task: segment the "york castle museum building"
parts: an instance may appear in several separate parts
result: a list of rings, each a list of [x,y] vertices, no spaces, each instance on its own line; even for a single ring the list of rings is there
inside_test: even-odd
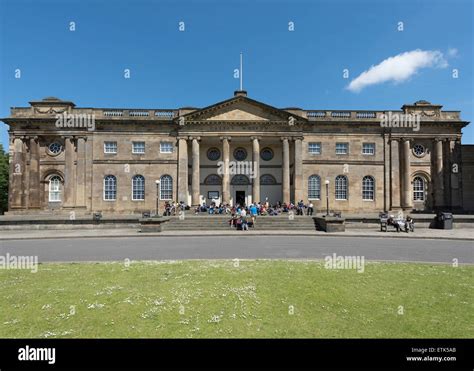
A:
[[[312,202],[317,211],[325,211],[328,196],[330,209],[348,213],[373,212],[396,210],[429,212],[440,209],[460,212],[474,210],[474,145],[461,145],[461,130],[469,123],[462,120],[459,111],[443,111],[442,106],[423,101],[403,105],[400,110],[385,111],[309,110],[298,108],[279,108],[248,98],[246,91],[238,90],[231,98],[203,108],[156,109],[110,108],[79,108],[72,102],[51,97],[31,102],[29,107],[12,107],[10,117],[2,119],[9,127],[10,178],[9,195],[9,213],[24,214],[70,211],[131,214],[163,208],[167,201],[184,202],[189,205],[216,202],[247,204],[254,202]]]

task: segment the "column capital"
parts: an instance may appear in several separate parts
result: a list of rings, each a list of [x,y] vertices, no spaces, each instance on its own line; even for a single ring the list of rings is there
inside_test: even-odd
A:
[[[179,141],[180,140],[186,140],[189,138],[186,136],[178,136],[175,138]]]
[[[290,138],[288,137],[281,137],[280,140],[282,141],[286,141],[284,140],[289,141]]]
[[[293,137],[294,142],[295,141],[300,140],[301,141],[305,138],[302,136],[297,136]]]
[[[262,138],[259,136],[252,136],[250,137],[252,141],[255,140],[259,140]]]
[[[189,136],[188,139],[192,141],[195,140],[200,141],[201,139],[201,137],[199,136]]]
[[[230,141],[231,139],[231,137],[229,136],[221,136],[220,139],[221,141],[226,140]]]

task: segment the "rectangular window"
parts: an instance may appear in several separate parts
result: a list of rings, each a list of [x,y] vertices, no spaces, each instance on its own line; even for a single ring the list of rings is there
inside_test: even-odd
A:
[[[362,152],[362,154],[367,155],[375,155],[375,143],[363,143]]]
[[[160,142],[160,153],[172,153],[173,151],[173,144],[170,142]]]
[[[321,154],[321,143],[319,142],[311,142],[309,143],[308,144],[308,152],[311,154]]]
[[[108,141],[104,142],[104,153],[109,153],[116,154],[117,152],[117,142],[111,141]]]
[[[132,153],[137,154],[144,154],[145,152],[145,142],[132,142]]]
[[[336,143],[336,154],[348,154],[348,143]]]

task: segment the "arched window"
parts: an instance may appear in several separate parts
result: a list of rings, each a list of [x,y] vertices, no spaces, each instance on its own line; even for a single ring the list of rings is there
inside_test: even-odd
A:
[[[416,201],[424,201],[425,199],[425,190],[426,186],[425,181],[422,177],[418,176],[416,176],[413,180],[413,200]]]
[[[55,175],[50,178],[49,183],[49,202],[60,202],[61,200],[61,178],[57,175]]]
[[[172,177],[168,175],[162,175],[160,179],[160,200],[172,200],[173,198],[173,184]]]
[[[117,181],[115,176],[111,175],[108,175],[104,177],[103,196],[104,200],[109,201],[111,201],[116,200],[117,190]]]
[[[132,179],[132,200],[144,200],[145,198],[145,179],[143,176],[139,175],[135,175]]]
[[[375,188],[375,181],[373,177],[371,176],[364,176],[362,180],[362,196],[363,200],[368,200],[372,201],[374,200]]]
[[[319,176],[317,175],[311,175],[308,179],[308,199],[320,199],[321,195],[321,180]]]
[[[238,175],[236,175],[232,178],[231,183],[233,185],[249,185],[250,183],[249,179],[247,176],[240,174]]]
[[[338,200],[347,200],[348,198],[348,184],[347,177],[342,175],[340,175],[336,177],[335,182],[335,199]]]
[[[276,184],[276,180],[273,175],[269,174],[263,174],[260,178],[260,184],[263,185],[274,185]]]
[[[205,178],[204,183],[206,185],[220,185],[222,184],[222,180],[220,176],[216,174],[210,174]]]

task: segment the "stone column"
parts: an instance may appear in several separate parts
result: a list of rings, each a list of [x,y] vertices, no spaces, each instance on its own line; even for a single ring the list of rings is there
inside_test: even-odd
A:
[[[196,206],[200,204],[200,148],[199,143],[200,137],[193,137],[192,140],[192,206]]]
[[[289,149],[289,139],[286,137],[281,138],[283,146],[282,155],[283,153],[282,176],[282,202],[288,204],[290,201],[290,172]]]
[[[76,156],[75,139],[74,137],[65,137],[65,153],[64,192],[64,204],[63,204],[65,208],[71,208],[75,207],[76,195],[76,171],[75,158]]]
[[[39,138],[37,136],[29,138],[30,162],[28,176],[29,174],[29,208],[35,209],[39,209],[41,207],[40,190],[40,155]]]
[[[230,147],[229,143],[230,137],[221,137],[223,147],[223,157],[224,165],[222,181],[222,197],[223,203],[230,203],[230,180],[229,167]]]
[[[23,186],[23,179],[25,175],[25,165],[23,147],[23,142],[22,138],[18,137],[13,137],[13,146],[12,161],[10,167],[10,176],[9,199],[9,203],[10,209],[20,209],[25,206],[22,203],[23,195],[24,191]]]
[[[295,168],[293,185],[294,183],[294,202],[296,203],[305,198],[303,192],[304,187],[303,186],[303,165],[302,167],[303,157],[302,142],[303,138],[295,138],[294,150],[295,150],[294,164]]]
[[[443,167],[443,142],[441,138],[436,138],[434,142],[434,171],[433,175],[434,195],[435,208],[441,208],[446,205],[444,205],[444,190]]]
[[[400,161],[399,140],[394,138],[390,138],[390,200],[391,198],[390,206],[390,210],[400,209],[401,206],[400,201],[401,190],[400,183]]]
[[[188,202],[188,158],[187,141],[187,137],[178,137],[178,189],[178,202],[182,201],[186,203]]]
[[[254,176],[253,180],[252,197],[252,202],[256,203],[260,201],[260,169],[259,171],[260,165],[260,154],[259,137],[252,137],[253,159],[253,166]]]
[[[449,156],[450,160],[448,166],[448,167],[445,171],[447,178],[448,170],[449,172],[450,187],[449,202],[452,210],[458,210],[462,209],[462,189],[460,185],[460,181],[462,178],[461,153],[461,140],[450,138],[449,141]]]
[[[76,207],[86,208],[86,161],[86,137],[77,137],[77,161],[76,186],[77,190],[76,195]]]
[[[411,202],[411,192],[410,169],[410,139],[406,138],[403,138],[402,141],[403,156],[402,157],[402,179],[403,183],[402,192],[402,206],[404,209],[408,209],[412,207]]]

